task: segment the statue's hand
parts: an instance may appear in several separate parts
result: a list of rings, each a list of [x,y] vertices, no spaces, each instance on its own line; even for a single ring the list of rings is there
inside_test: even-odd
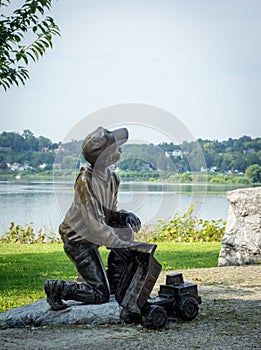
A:
[[[141,226],[141,222],[139,218],[133,213],[131,212],[126,212],[128,213],[124,213],[124,215],[125,223],[126,227],[131,227],[133,231],[137,232],[136,233],[140,230]]]

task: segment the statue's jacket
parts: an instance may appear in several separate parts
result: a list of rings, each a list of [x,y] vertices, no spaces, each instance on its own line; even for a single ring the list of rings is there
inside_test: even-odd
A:
[[[124,232],[130,229],[124,229],[122,224],[124,211],[117,211],[117,199],[120,180],[118,175],[109,168],[106,169],[107,173],[100,173],[89,167],[81,169],[74,186],[75,191],[73,203],[66,214],[64,220],[60,226],[59,231],[62,238],[63,242],[74,244],[85,244],[92,243],[109,247],[122,247],[123,240],[119,238],[121,232],[124,237]]]

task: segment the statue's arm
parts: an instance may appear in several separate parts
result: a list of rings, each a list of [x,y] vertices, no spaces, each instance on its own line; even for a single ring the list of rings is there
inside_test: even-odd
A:
[[[110,225],[108,225],[102,205],[93,192],[91,187],[91,183],[83,176],[78,177],[76,187],[76,192],[78,196],[79,214],[82,221],[80,229],[81,231],[81,235],[89,241],[98,245],[106,246],[110,248],[126,246],[126,242],[119,238],[119,236]]]

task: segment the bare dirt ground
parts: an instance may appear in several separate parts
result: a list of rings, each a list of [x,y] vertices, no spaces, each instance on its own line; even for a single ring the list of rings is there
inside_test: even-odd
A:
[[[158,331],[145,329],[140,325],[113,325],[93,326],[87,325],[77,326],[38,328],[11,328],[0,330],[0,349],[5,350],[16,350],[64,349],[77,350],[81,349],[100,350],[109,349],[113,350],[146,349],[164,350],[169,349],[225,349],[229,350],[240,349],[261,349],[260,326],[261,288],[261,265],[251,266],[196,269],[182,271],[185,281],[193,281],[198,284],[199,294],[202,298],[202,303],[198,317],[192,322],[177,321],[168,323],[167,327]],[[159,284],[165,282],[165,271],[161,276],[154,290],[157,292]]]

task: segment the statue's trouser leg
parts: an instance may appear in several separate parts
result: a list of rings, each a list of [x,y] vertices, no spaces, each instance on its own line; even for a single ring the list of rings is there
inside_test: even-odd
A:
[[[93,244],[75,244],[67,243],[63,245],[65,252],[75,265],[79,274],[83,277],[85,281],[84,283],[70,282],[65,282],[62,289],[61,296],[65,300],[74,300],[84,302],[88,304],[97,304],[107,302],[109,299],[110,292],[109,285],[100,255],[98,251],[98,246]]]
[[[133,258],[133,254],[128,249],[124,248],[115,248],[110,251],[108,258],[108,263],[107,276],[109,281],[111,293],[113,295],[116,291],[122,276],[128,264]],[[124,231],[120,226],[120,228],[114,227],[115,234],[123,240],[127,242],[132,242],[134,238],[132,229],[124,227]]]
[[[107,275],[109,282],[110,286],[111,294],[114,294],[116,291],[122,276],[126,268],[127,264],[126,260],[122,258],[123,257],[116,253],[120,249],[112,249],[109,254],[108,259],[108,264]]]

